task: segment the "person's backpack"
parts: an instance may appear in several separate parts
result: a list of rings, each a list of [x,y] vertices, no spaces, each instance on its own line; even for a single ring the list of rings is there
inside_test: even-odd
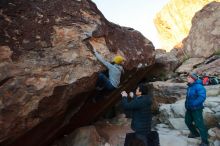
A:
[[[216,77],[212,77],[209,79],[209,83],[212,85],[220,84],[219,83],[219,79]]]
[[[206,76],[205,77],[204,76],[202,80],[203,84],[204,85],[208,85],[209,83],[209,78],[210,77]]]

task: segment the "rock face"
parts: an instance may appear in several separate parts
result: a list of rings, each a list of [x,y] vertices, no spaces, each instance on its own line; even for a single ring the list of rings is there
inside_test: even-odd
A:
[[[205,61],[205,58],[191,58],[183,62],[183,64],[177,68],[176,72],[179,73],[185,73],[183,72],[187,73],[190,72],[197,66]]]
[[[210,77],[216,77],[220,78],[220,55],[215,55],[207,59],[203,58],[189,58],[189,59],[184,61],[175,71],[177,73],[181,75],[176,79],[178,79],[184,81],[186,81],[186,73],[192,72],[196,73],[202,77],[202,76],[207,75]],[[160,70],[159,68],[158,70]]]
[[[154,47],[150,41],[146,39],[138,32],[132,29],[118,26],[107,21],[94,4],[89,0],[74,1],[70,0],[39,1],[11,0],[12,1],[5,0],[0,3],[1,10],[0,15],[1,19],[0,24],[0,107],[0,145],[14,145],[19,146],[30,145],[35,146],[42,145],[47,145],[55,139],[63,134],[72,132],[76,128],[88,124],[94,121],[100,114],[117,101],[120,96],[120,90],[128,90],[144,77],[150,65],[154,64]],[[91,95],[91,91],[94,89],[97,77],[97,73],[106,69],[95,58],[90,49],[95,48],[104,56],[105,59],[110,61],[115,54],[120,54],[126,58],[126,64],[124,65],[125,73],[122,79],[122,87],[110,94],[108,100],[95,104],[84,104]],[[141,67],[138,70],[137,66]]]
[[[157,102],[158,103],[173,103],[180,99],[185,98],[186,91],[186,87],[187,87],[186,83],[173,83],[158,81],[156,82],[152,82],[147,84],[147,87],[151,93],[150,93]]]
[[[154,81],[154,77],[157,80],[166,80],[167,78],[171,78],[173,74],[175,69],[180,65],[180,62],[174,53],[170,52],[166,52],[165,50],[157,49],[156,50],[155,63],[151,69],[151,73],[150,71],[147,76],[148,76],[149,79],[153,79]]]
[[[192,1],[184,0],[170,0],[170,1],[156,16],[154,20],[154,22],[159,33],[160,38],[161,42],[163,48],[167,50],[171,50],[174,46],[180,43],[188,34],[190,30],[191,26],[191,21],[195,13],[201,9],[207,4],[214,1],[214,0],[190,0]],[[219,36],[219,30],[219,16],[219,12],[214,12],[214,8],[213,11],[209,11],[205,12],[205,9],[203,14],[206,13],[204,16],[200,15],[201,16],[196,18],[199,19],[203,19],[201,23],[199,24],[201,25],[203,24],[202,28],[198,31],[200,35],[196,37],[201,40],[199,41],[204,41],[204,40],[200,38],[205,36],[203,35],[208,32],[213,39],[214,41],[214,36]],[[202,48],[207,49],[207,47],[206,47],[201,44],[200,45]],[[213,18],[209,16],[211,15],[210,14],[213,16],[215,15],[215,17]],[[199,28],[193,24],[193,25],[194,28]],[[213,30],[213,34],[209,33]],[[220,0],[215,0],[215,1],[220,2]],[[205,44],[210,45],[210,42]],[[209,49],[212,46],[208,46]],[[217,21],[215,23],[214,19]],[[195,49],[197,48],[191,47]]]
[[[191,57],[205,57],[205,58],[209,57],[214,54],[219,54],[220,50],[220,2],[212,2],[204,7],[202,10],[196,13],[192,20],[192,26],[190,30],[189,35],[183,42],[183,48],[188,56]]]
[[[205,62],[197,68],[193,70],[193,72],[204,73],[205,73],[210,76],[214,76],[214,75],[219,77],[220,79],[220,56],[218,56],[217,59],[209,62]]]

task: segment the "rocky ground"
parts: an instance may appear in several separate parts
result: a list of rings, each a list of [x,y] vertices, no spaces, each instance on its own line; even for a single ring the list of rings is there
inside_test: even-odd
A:
[[[173,104],[164,104],[160,106],[160,114],[158,117],[160,123],[155,126],[155,127],[160,134],[161,145],[164,146],[177,146],[175,145],[184,146],[197,146],[200,142],[200,138],[196,139],[191,138],[187,138],[189,131],[186,126],[184,122],[185,109],[184,106],[184,100],[180,100]],[[206,125],[209,127],[209,137],[210,145],[214,146],[218,146],[220,145],[220,141],[219,137],[220,131],[216,126],[220,120],[219,103],[220,105],[220,96],[215,96],[217,97],[208,97],[205,103],[205,107],[203,112],[205,120]]]
[[[98,122],[92,126],[84,127],[77,130],[72,134],[67,136],[63,139],[61,141],[57,141],[53,146],[86,146],[93,146],[95,142],[97,145],[104,146],[123,146],[126,134],[133,131],[130,128],[130,124],[131,120],[126,118],[124,114],[120,114],[114,118],[109,120],[105,119]],[[189,131],[186,126],[184,122],[184,118],[185,112],[184,103],[185,99],[181,99],[176,102],[171,104],[160,104],[159,109],[159,114],[154,116],[153,120],[152,129],[158,131],[160,139],[161,146],[197,146],[201,142],[201,138],[188,138]],[[205,122],[209,129],[209,136],[210,146],[220,146],[220,129],[216,127],[220,119],[220,85],[216,85],[214,86],[206,86],[207,90],[213,90],[211,91],[219,94],[216,96],[208,96],[205,103],[204,114]],[[178,88],[178,82],[170,88],[167,87],[167,90],[172,89],[174,86]],[[209,91],[207,95],[210,95]],[[183,83],[179,83],[181,85]]]

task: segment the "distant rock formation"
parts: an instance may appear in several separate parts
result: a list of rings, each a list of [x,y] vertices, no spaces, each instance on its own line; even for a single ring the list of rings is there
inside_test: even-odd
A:
[[[168,51],[172,49],[177,45],[181,43],[184,38],[187,37],[188,34],[192,25],[191,22],[192,18],[193,18],[195,13],[200,10],[206,5],[209,3],[214,1],[214,0],[190,0],[192,1],[186,0],[180,0],[182,1],[176,0],[170,0],[170,2],[158,13],[157,14],[154,20],[154,22],[159,34],[161,43],[162,44],[162,48],[167,50]],[[204,22],[200,23],[209,26],[213,26],[208,30],[212,30],[215,36],[218,31],[213,29],[214,27],[219,26],[217,21],[215,24],[211,23],[215,21],[213,21],[208,19],[206,19],[211,11],[209,9],[209,12],[204,12],[206,11],[202,12],[208,14],[203,17],[203,15],[199,15],[199,18],[197,17],[199,19],[204,19]],[[213,18],[212,19],[218,18],[214,15],[217,15],[217,11],[216,13],[212,15],[216,18],[211,17]],[[203,32],[207,33],[206,28]],[[204,24],[205,21],[210,21],[209,23],[207,22]],[[202,33],[198,36],[202,37]],[[194,25],[194,28],[199,27]],[[216,0],[215,1],[220,2],[220,0]],[[196,21],[198,20],[193,20]]]
[[[204,8],[196,13],[192,20],[192,26],[188,36],[182,42],[182,48],[176,48],[171,50],[171,53],[175,55],[178,59],[180,63],[182,63],[175,72],[180,73],[192,72],[192,71],[197,73],[201,75],[204,74],[211,76],[216,76],[220,77],[220,41],[220,3],[218,2],[212,2],[204,7]]]
[[[179,49],[174,49],[170,52],[177,52],[175,53],[178,59],[184,63],[175,71],[179,73],[188,72],[189,72],[193,71],[201,75],[201,74],[205,74],[211,76],[216,76],[220,77],[220,42],[220,2],[212,2],[204,7],[203,9],[196,13],[197,14],[193,17],[191,30],[190,31],[188,37],[183,40],[183,48]]]
[[[220,2],[212,2],[204,7],[202,10],[196,13],[192,20],[192,26],[190,30],[189,35],[183,42],[183,48],[186,53],[189,57],[203,57],[207,58],[214,54],[216,54],[220,55]]]
[[[89,0],[62,0],[44,1],[8,0],[4,0],[0,5],[0,90],[0,146],[10,145],[19,146],[40,146],[47,145],[58,137],[73,130],[78,127],[91,123],[104,111],[118,100],[120,96],[120,90],[127,90],[138,83],[148,70],[148,66],[153,65],[155,56],[153,44],[138,32],[132,29],[119,26],[112,23],[108,22],[97,8],[96,5]],[[91,92],[94,89],[97,77],[97,73],[105,70],[104,66],[99,63],[92,53],[91,48],[96,48],[101,53],[105,59],[110,61],[115,54],[120,54],[126,58],[125,71],[122,80],[122,86],[117,90],[105,101],[92,105],[84,106],[85,101],[90,98]]]

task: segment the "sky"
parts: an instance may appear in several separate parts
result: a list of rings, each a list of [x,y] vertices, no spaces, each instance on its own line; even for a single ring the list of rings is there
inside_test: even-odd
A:
[[[91,0],[96,4],[98,8],[108,20],[116,24],[123,26],[134,28],[134,29],[139,31],[154,44],[155,48],[160,48],[161,46],[159,42],[159,39],[157,31],[154,25],[153,20],[157,12],[159,12],[162,8],[169,0]]]

